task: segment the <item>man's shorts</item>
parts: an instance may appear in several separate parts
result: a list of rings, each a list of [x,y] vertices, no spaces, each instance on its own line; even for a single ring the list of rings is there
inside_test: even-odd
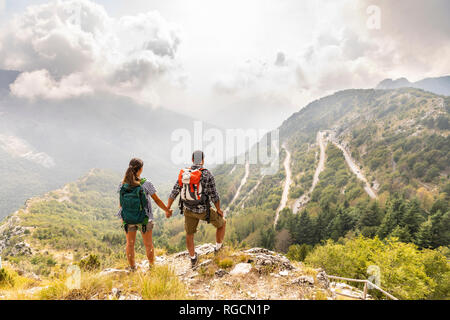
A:
[[[134,232],[138,230],[139,228],[142,229],[142,225],[140,224],[128,224],[128,231],[130,232]],[[147,229],[145,230],[149,231],[153,229],[154,225],[153,221],[149,221],[147,225]]]
[[[186,233],[190,235],[196,233],[198,224],[200,220],[206,221],[206,212],[201,213],[197,213],[193,212],[186,208],[184,208],[185,224],[185,229]],[[210,222],[214,227],[219,228],[223,227],[225,222],[224,218],[219,215],[215,209],[210,208]]]

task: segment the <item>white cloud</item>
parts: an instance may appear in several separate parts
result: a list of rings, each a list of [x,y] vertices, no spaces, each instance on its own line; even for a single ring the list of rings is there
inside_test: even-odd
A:
[[[32,162],[34,162],[46,168],[51,168],[55,166],[55,160],[47,154],[43,152],[38,152],[26,141],[22,139],[15,136],[0,134],[0,147],[6,152],[12,156],[15,157],[23,158]]]
[[[92,88],[83,83],[82,77],[80,74],[74,73],[62,78],[60,81],[55,81],[46,69],[30,72],[25,72],[19,75],[15,82],[10,86],[12,94],[18,97],[32,100],[39,99],[46,99],[59,100],[79,96],[85,94],[92,93]]]
[[[235,125],[248,126],[256,126],[263,121],[264,116],[254,114],[271,115],[271,126],[274,127],[291,114],[313,100],[336,91],[351,88],[369,87],[376,83],[377,79],[382,78],[384,74],[377,69],[377,65],[373,58],[379,50],[377,44],[362,37],[346,29],[337,29],[332,32],[318,32],[315,38],[300,52],[287,53],[280,51],[271,59],[266,61],[256,60],[248,60],[232,70],[219,76],[213,87],[214,91],[221,100],[226,100],[224,109],[231,113],[240,111],[247,113],[252,116],[234,120]]]
[[[116,19],[109,16],[103,7],[87,0],[57,1],[28,7],[24,13],[16,16],[0,33],[0,41],[3,45],[0,49],[0,68],[26,71],[11,87],[12,93],[23,98],[63,99],[79,95],[102,91],[129,96],[146,103],[158,104],[158,96],[155,92],[155,87],[160,81],[170,85],[179,67],[175,57],[180,40],[178,28],[169,23],[157,12],[142,13],[134,16],[126,16]]]
[[[412,82],[428,76],[437,76],[450,73],[450,21],[447,16],[450,8],[449,0],[380,0],[375,3],[371,0],[299,0],[238,1],[206,0],[102,1],[111,13],[120,18],[112,17],[100,6],[86,0],[54,1],[48,4],[30,7],[0,31],[0,67],[23,70],[40,79],[41,89],[15,86],[13,91],[32,98],[60,98],[76,94],[103,91],[129,96],[141,102],[147,102],[191,115],[225,127],[247,127],[274,128],[291,114],[315,99],[342,89],[372,87],[385,78],[408,77]],[[381,8],[381,30],[367,29],[368,6],[374,4]],[[81,27],[75,27],[69,23],[72,16],[69,9],[73,9],[81,4]],[[155,9],[182,25],[184,42],[180,46],[181,30],[166,20]],[[47,69],[48,75],[38,72]]]
[[[355,5],[354,1],[315,1],[315,9],[308,12],[314,22],[309,29],[310,36],[302,39],[302,46],[292,46],[287,50],[273,47],[274,56],[261,61],[257,55],[248,62],[242,63],[235,70],[227,71],[218,76],[213,88],[218,95],[226,96],[228,110],[241,110],[252,117],[255,112],[264,112],[271,117],[264,122],[280,124],[283,119],[313,100],[340,90],[352,88],[365,88],[374,87],[380,81],[388,77],[396,78],[404,76],[416,81],[425,77],[447,75],[450,71],[450,60],[445,58],[450,55],[450,20],[446,17],[450,6],[449,1],[435,0],[426,3],[418,0],[380,1],[381,15],[381,30],[371,30],[367,28],[366,23],[369,16],[365,10],[373,1],[363,1]],[[241,120],[236,118],[235,123],[249,123],[248,117],[243,116]],[[296,34],[296,30],[292,30],[292,35]],[[280,38],[285,35],[280,32]]]

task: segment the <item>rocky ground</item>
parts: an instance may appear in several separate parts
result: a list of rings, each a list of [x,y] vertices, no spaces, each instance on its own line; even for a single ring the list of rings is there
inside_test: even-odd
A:
[[[238,251],[232,251],[226,248],[217,255],[214,255],[214,244],[205,244],[195,248],[200,258],[199,265],[193,271],[191,267],[187,251],[167,256],[157,256],[156,264],[171,266],[180,279],[186,284],[190,297],[197,300],[210,299],[227,299],[244,300],[248,299],[277,300],[289,299],[294,300],[304,300],[319,299],[330,300],[343,299],[335,292],[342,292],[357,299],[362,296],[362,291],[342,283],[330,283],[325,272],[319,269],[308,268],[299,263],[292,263],[283,255],[261,248]],[[121,274],[129,272],[122,269],[105,269],[102,274],[116,273]],[[148,261],[143,261],[138,264],[138,272],[146,272],[148,268]],[[127,296],[119,296],[119,299],[131,299]],[[352,299],[348,297],[344,299]]]
[[[191,269],[190,260],[186,251],[170,255],[161,255],[156,257],[156,265],[168,265],[186,286],[189,298],[198,300],[215,299],[253,299],[274,300],[287,299],[302,300],[321,299],[325,300],[346,299],[352,299],[335,294],[340,292],[359,300],[362,295],[362,291],[343,283],[330,283],[325,272],[321,270],[309,268],[297,262],[292,262],[283,255],[261,248],[254,248],[246,250],[235,250],[227,247],[222,249],[216,256],[213,244],[205,244],[195,247],[199,257],[199,264],[195,269]],[[19,240],[28,231],[18,223],[20,219],[17,215],[12,215],[1,227],[0,252],[7,248],[14,255],[32,255],[34,250],[25,241]],[[124,293],[119,287],[113,287],[111,292],[94,293],[87,295],[74,290],[65,299],[103,299],[136,300],[143,299],[137,294]],[[22,273],[26,278],[38,280],[37,284],[19,292],[24,297],[32,296],[46,287],[40,283],[39,277]],[[99,272],[98,276],[120,275],[122,280],[127,278],[128,270],[109,268]],[[138,272],[143,274],[149,270],[148,260],[137,262]],[[71,259],[67,257],[70,264]]]

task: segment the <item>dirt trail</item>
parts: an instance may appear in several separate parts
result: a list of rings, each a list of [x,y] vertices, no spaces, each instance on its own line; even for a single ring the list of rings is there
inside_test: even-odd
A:
[[[245,207],[245,202],[255,191],[259,186],[261,184],[263,177],[257,182],[257,183],[243,199],[241,200],[240,205],[242,209]]]
[[[250,169],[249,165],[249,161],[248,160],[245,164],[245,172],[244,176],[241,181],[239,186],[232,200],[224,212],[225,215],[229,212],[230,208],[230,207],[238,198],[240,194],[242,188],[246,183],[249,175]]]
[[[318,182],[320,173],[324,170],[325,166],[325,150],[326,142],[323,137],[324,133],[322,132],[318,132],[317,137],[317,142],[320,148],[320,154],[319,161],[318,165],[314,174],[313,181],[312,185],[308,192],[308,193],[303,194],[300,198],[296,200],[293,206],[293,211],[296,215],[306,204],[310,200],[310,196]]]
[[[363,181],[365,185],[364,189],[369,196],[374,199],[377,198],[376,192],[373,189],[363,173],[362,172],[359,165],[357,163],[351,156],[345,147],[338,142],[334,135],[330,135],[330,139],[332,143],[338,147],[343,153],[346,161],[351,171],[356,175],[359,180]]]
[[[277,208],[275,218],[274,224],[276,225],[277,223],[280,211],[285,208],[288,200],[289,190],[292,181],[291,180],[291,176],[290,163],[291,155],[287,148],[285,144],[283,144],[282,147],[286,152],[286,157],[284,161],[284,166],[286,174],[286,177],[283,190],[282,196],[279,207]]]

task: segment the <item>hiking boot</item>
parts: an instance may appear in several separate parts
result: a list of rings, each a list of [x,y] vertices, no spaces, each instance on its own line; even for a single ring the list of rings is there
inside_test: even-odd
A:
[[[196,252],[195,257],[194,259],[191,259],[191,265],[192,269],[196,269],[194,268],[198,265],[198,261],[199,261],[197,253]]]
[[[218,250],[215,246],[214,250],[214,254],[217,255],[223,248],[223,244]]]
[[[135,272],[137,270],[136,266],[130,266],[125,269],[131,273]]]

